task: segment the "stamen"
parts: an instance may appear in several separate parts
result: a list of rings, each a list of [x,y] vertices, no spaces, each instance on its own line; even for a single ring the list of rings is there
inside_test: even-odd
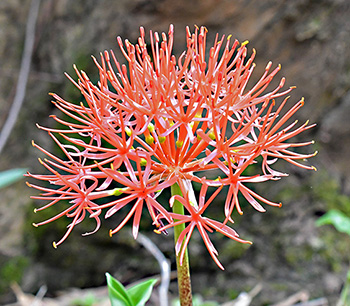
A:
[[[154,124],[153,123],[149,123],[149,125],[147,127],[150,133],[154,132],[155,128]]]
[[[176,146],[177,148],[181,148],[183,146],[184,142],[180,140],[176,141]]]
[[[154,138],[151,136],[147,136],[146,139],[145,138],[147,144],[152,145],[154,142]]]

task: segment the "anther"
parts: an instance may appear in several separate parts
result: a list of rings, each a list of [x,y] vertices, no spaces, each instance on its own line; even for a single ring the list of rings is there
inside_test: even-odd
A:
[[[111,191],[111,195],[119,196],[119,195],[123,194],[124,190],[123,188],[117,188]]]
[[[271,68],[272,64],[272,63],[273,62],[269,61],[265,69],[265,70],[269,70]]]
[[[125,127],[125,129],[124,129],[126,134],[130,137],[132,133],[132,131],[129,127]]]
[[[178,140],[177,142],[176,140],[176,146],[177,148],[181,148],[183,145],[183,141]]]
[[[154,132],[155,128],[154,124],[153,123],[149,123],[148,127],[147,127],[150,133]]]
[[[210,139],[215,140],[216,138],[215,134],[212,130],[212,132],[210,132],[208,136],[209,136]]]
[[[154,143],[154,138],[151,136],[147,136],[149,137],[146,137],[145,141],[146,139],[146,143],[150,145]]]

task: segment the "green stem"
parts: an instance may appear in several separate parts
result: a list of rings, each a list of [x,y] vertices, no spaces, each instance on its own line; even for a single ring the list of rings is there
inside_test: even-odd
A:
[[[176,254],[177,273],[178,279],[179,297],[181,306],[192,306],[192,295],[190,275],[188,254],[187,247],[183,258],[182,265],[180,263],[180,256]],[[173,212],[179,214],[184,215],[184,208],[182,204],[178,201],[174,201],[173,208]],[[181,232],[185,229],[185,224],[181,224],[174,227],[174,233],[175,245]],[[171,192],[172,196],[177,195],[183,196],[181,190],[177,183],[171,186]]]
[[[338,300],[337,306],[344,306],[349,305],[350,299],[350,269],[349,269],[347,274],[347,278],[343,288],[341,292],[341,296],[339,302]]]

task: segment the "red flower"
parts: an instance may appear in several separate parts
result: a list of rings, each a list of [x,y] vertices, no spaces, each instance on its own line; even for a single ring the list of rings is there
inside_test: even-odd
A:
[[[303,98],[288,110],[286,97],[278,107],[275,100],[288,94],[294,87],[283,89],[285,80],[281,79],[277,87],[269,89],[269,85],[281,68],[272,69],[272,62],[268,63],[263,74],[256,84],[249,88],[249,81],[254,69],[255,49],[249,58],[247,54],[247,41],[241,44],[236,40],[231,44],[231,37],[216,37],[213,46],[208,49],[206,41],[207,29],[203,27],[195,29],[194,33],[186,29],[187,48],[178,59],[172,53],[174,28],[171,24],[168,35],[150,32],[150,49],[146,44],[144,28],[139,29],[141,34],[136,46],[118,36],[118,43],[128,65],[120,64],[112,51],[102,53],[100,61],[93,58],[99,72],[99,82],[95,86],[84,72],[74,67],[78,81],[68,77],[83,95],[85,101],[78,103],[69,102],[53,93],[54,105],[72,120],[53,117],[63,128],[40,128],[49,132],[64,154],[66,161],[35,145],[40,150],[51,158],[41,162],[51,174],[45,175],[27,175],[56,186],[51,188],[28,184],[44,192],[36,199],[49,200],[48,204],[37,210],[60,204],[60,200],[68,200],[70,206],[55,217],[37,224],[42,225],[63,216],[73,219],[66,234],[56,245],[60,244],[77,224],[85,218],[86,212],[96,220],[98,229],[102,210],[108,209],[105,217],[109,217],[124,208],[130,208],[125,218],[110,234],[116,233],[133,217],[133,235],[137,236],[143,208],[147,208],[154,224],[162,231],[181,223],[187,223],[185,231],[181,235],[176,248],[182,255],[194,228],[198,229],[210,254],[218,265],[217,252],[211,243],[207,233],[214,229],[235,240],[244,242],[227,224],[234,209],[243,214],[238,198],[239,192],[257,211],[265,211],[264,204],[275,206],[281,205],[264,198],[245,185],[279,179],[287,174],[272,168],[272,164],[281,159],[304,169],[316,169],[301,161],[316,155],[295,152],[297,148],[312,144],[312,141],[298,143],[290,140],[313,126],[306,123],[297,127],[297,121],[290,124],[289,120],[304,104]],[[189,215],[181,216],[169,211],[169,203],[160,203],[157,199],[159,192],[178,183],[185,197],[173,196],[171,203],[177,199],[186,209]],[[214,204],[213,199],[223,186],[228,186],[222,223],[203,216],[207,207]],[[191,181],[202,185],[198,206],[193,191]],[[205,195],[209,185],[218,188],[206,203]],[[255,174],[247,176],[245,170],[252,165],[257,165]],[[61,144],[53,133],[59,133],[65,144]],[[162,225],[161,220],[167,220],[168,225]]]

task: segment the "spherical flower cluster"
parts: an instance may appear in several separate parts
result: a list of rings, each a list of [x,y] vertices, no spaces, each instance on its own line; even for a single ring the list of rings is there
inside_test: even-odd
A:
[[[49,157],[40,161],[50,174],[27,174],[33,178],[47,182],[52,186],[27,184],[43,192],[34,199],[49,200],[48,204],[35,210],[39,211],[54,205],[63,205],[62,212],[48,220],[35,224],[39,226],[62,217],[71,219],[67,232],[54,246],[61,244],[67,237],[75,226],[87,217],[94,218],[97,224],[95,231],[99,229],[101,212],[106,209],[105,218],[110,217],[123,208],[129,210],[123,221],[110,231],[110,235],[115,234],[132,218],[132,234],[137,237],[141,215],[147,210],[158,233],[182,223],[186,225],[176,244],[176,253],[183,255],[192,233],[197,228],[212,258],[222,268],[208,234],[215,230],[230,238],[243,243],[251,243],[239,238],[237,233],[226,224],[232,221],[232,213],[235,209],[242,214],[239,198],[240,193],[257,211],[264,212],[264,205],[281,206],[254,192],[247,184],[279,179],[287,175],[272,168],[274,163],[282,159],[301,168],[315,169],[300,161],[316,155],[296,153],[296,148],[308,145],[313,142],[294,142],[289,140],[314,125],[300,124],[288,121],[304,104],[303,98],[287,110],[288,96],[278,106],[274,99],[288,95],[292,88],[282,89],[286,79],[281,79],[278,87],[268,90],[268,86],[281,68],[272,69],[271,61],[256,84],[247,86],[255,66],[254,62],[255,50],[248,58],[246,44],[216,36],[213,46],[207,50],[205,27],[196,28],[192,34],[188,27],[186,32],[187,48],[177,59],[172,53],[174,28],[171,24],[168,35],[150,32],[150,45],[146,45],[144,28],[140,28],[140,36],[136,45],[118,37],[118,43],[127,65],[121,64],[112,51],[102,53],[100,61],[93,58],[99,72],[99,81],[95,85],[85,73],[74,67],[78,77],[78,82],[67,76],[80,91],[84,99],[79,103],[68,102],[56,94],[52,94],[55,106],[70,120],[52,116],[64,129],[38,127],[47,131],[63,152],[64,158],[52,154],[33,142],[34,146]],[[214,198],[221,192],[226,192],[222,220],[216,221],[205,216],[207,208],[214,203]],[[158,195],[165,189],[175,185],[180,188],[181,193],[174,195],[165,203],[160,201]],[[181,203],[186,211],[183,215],[170,210],[175,201]],[[253,164],[256,175],[246,175],[244,171]],[[201,185],[198,198],[193,190],[192,184]],[[102,205],[99,199],[105,199]]]

